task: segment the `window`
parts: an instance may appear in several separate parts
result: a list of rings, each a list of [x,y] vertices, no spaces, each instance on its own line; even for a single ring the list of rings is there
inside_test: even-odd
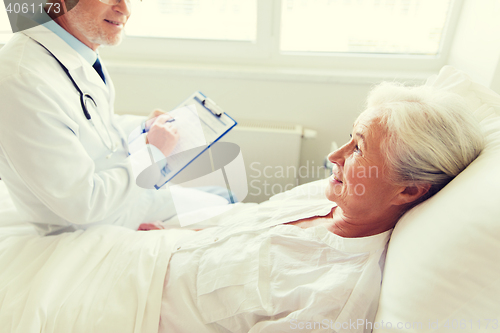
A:
[[[283,0],[282,4],[281,19],[281,35],[280,50],[285,51],[312,52],[365,53],[392,54],[438,55],[442,33],[444,29],[451,0],[308,0]]]
[[[127,37],[119,48],[102,48],[101,53],[109,59],[124,61],[130,60],[235,64],[240,65],[291,66],[308,68],[337,69],[424,70],[435,70],[444,65],[460,9],[463,0],[149,0],[137,1],[132,2],[132,15],[126,27]],[[10,31],[5,11],[0,11],[0,41],[10,36],[2,31]]]
[[[186,62],[192,61],[209,63],[216,62],[243,64],[268,65],[339,69],[353,68],[360,69],[392,69],[435,70],[444,64],[461,5],[462,0],[148,0],[137,3],[125,32],[131,37],[126,40],[119,54],[107,48],[106,53],[120,59],[126,58]]]
[[[257,16],[257,0],[161,0],[149,1],[134,4],[133,13],[127,24],[126,31],[128,36],[155,37],[190,39],[221,40],[254,42],[256,38]]]

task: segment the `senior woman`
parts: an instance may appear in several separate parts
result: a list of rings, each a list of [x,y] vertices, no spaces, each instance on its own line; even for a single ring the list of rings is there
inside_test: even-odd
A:
[[[326,182],[326,198],[310,192],[323,182],[309,184],[278,195],[259,205],[242,205],[217,218],[218,226],[190,234],[178,242],[176,252],[172,255],[164,288],[160,332],[259,332],[328,331],[357,332],[371,331],[377,306],[386,248],[392,229],[406,211],[436,193],[478,156],[484,145],[479,126],[459,96],[425,87],[406,87],[392,83],[384,83],[372,89],[367,102],[367,108],[354,123],[351,139],[342,147],[328,156],[334,166],[332,175]]]

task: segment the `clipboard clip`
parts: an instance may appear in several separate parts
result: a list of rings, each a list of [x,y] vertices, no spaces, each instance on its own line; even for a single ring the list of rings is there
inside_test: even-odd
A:
[[[224,111],[214,102],[210,99],[209,98],[205,98],[205,99],[201,101],[201,104],[214,115],[220,117]]]

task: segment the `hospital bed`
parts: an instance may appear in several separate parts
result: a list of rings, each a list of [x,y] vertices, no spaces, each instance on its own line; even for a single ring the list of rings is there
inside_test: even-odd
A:
[[[356,323],[356,332],[431,332],[438,331],[461,332],[500,332],[500,164],[500,96],[468,79],[464,74],[450,67],[444,67],[438,76],[429,79],[427,84],[456,92],[465,97],[482,123],[487,141],[486,148],[479,158],[434,197],[408,212],[396,226],[389,245],[377,316],[371,323],[361,318],[352,318]],[[175,243],[186,231],[169,230],[168,237],[159,238],[152,232],[139,232],[111,226],[107,226],[71,233],[64,237],[39,237],[34,227],[22,222],[22,218],[15,210],[4,186],[0,180],[0,324],[0,332],[30,332],[74,333],[79,332],[158,332],[158,320],[161,308],[162,290],[168,259]]]

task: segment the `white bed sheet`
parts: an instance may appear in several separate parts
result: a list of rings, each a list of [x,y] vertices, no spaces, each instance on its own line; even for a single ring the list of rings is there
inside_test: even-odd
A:
[[[88,229],[54,236],[41,237],[31,225],[23,223],[14,208],[2,183],[0,189],[0,331],[12,333],[40,332],[49,333],[128,333],[158,333],[162,292],[166,272],[172,249],[177,241],[190,231],[178,230],[140,232],[116,226],[96,226]]]
[[[31,224],[22,221],[22,217],[20,215],[17,211],[10,197],[7,189],[3,181],[0,179],[0,242],[2,238],[10,235],[21,234],[38,234],[35,227]]]

